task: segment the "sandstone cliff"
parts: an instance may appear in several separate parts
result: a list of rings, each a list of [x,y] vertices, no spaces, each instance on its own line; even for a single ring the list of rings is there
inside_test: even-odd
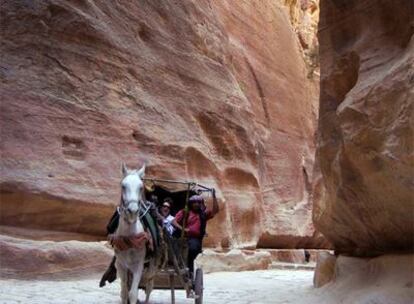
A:
[[[300,38],[302,19],[292,19],[291,3],[267,0],[259,1],[121,1],[49,1],[3,1],[1,9],[1,138],[1,224],[90,234],[104,236],[106,222],[118,201],[121,160],[135,167],[146,161],[149,166],[148,175],[166,178],[197,180],[217,188],[222,212],[209,226],[208,245],[229,247],[319,247],[323,241],[316,237],[311,220],[310,194],[314,157],[314,137],[317,112],[318,79],[310,68],[304,53],[306,41],[315,41],[312,31]],[[302,16],[314,11],[313,5],[300,7]]]
[[[321,84],[317,160],[323,178],[316,183],[314,195],[314,224],[332,243],[338,256],[319,256],[313,284],[317,287],[324,285],[319,291],[317,303],[390,303],[401,304],[412,303],[414,299],[413,276],[414,262],[412,252],[414,243],[414,168],[413,147],[414,59],[414,2],[402,0],[392,1],[362,1],[322,0],[320,6],[319,42],[320,46]]]
[[[326,0],[321,2],[321,17],[319,29],[321,68],[321,85],[318,154],[326,189],[317,194],[321,199],[315,201],[314,218],[316,226],[334,245],[339,252],[346,252],[358,255],[368,255],[385,252],[413,249],[414,235],[414,183],[413,132],[414,112],[413,108],[414,98],[414,43],[413,39],[414,17],[414,1],[350,1]]]

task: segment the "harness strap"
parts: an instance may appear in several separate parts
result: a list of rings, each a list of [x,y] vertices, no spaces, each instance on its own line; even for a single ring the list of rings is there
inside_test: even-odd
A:
[[[108,240],[113,247],[121,251],[125,251],[125,250],[133,248],[140,249],[144,247],[147,243],[151,241],[151,236],[147,233],[149,232],[142,232],[136,235],[127,237],[123,236],[116,236],[112,234],[108,235]]]

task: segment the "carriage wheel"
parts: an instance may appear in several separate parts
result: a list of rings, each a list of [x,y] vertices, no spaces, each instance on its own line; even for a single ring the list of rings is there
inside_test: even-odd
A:
[[[203,300],[203,270],[200,268],[199,267],[196,271],[194,285],[194,291],[196,296],[195,303],[196,304],[202,304]]]

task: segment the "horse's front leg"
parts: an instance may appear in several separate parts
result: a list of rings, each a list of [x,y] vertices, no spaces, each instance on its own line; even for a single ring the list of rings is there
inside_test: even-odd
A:
[[[121,282],[121,303],[124,304],[128,304],[128,284],[127,286],[128,278],[128,270],[124,268],[117,263],[116,264],[117,272],[119,275]]]
[[[133,275],[131,287],[129,291],[129,303],[132,304],[136,304],[138,299],[138,289],[139,283],[141,279],[142,273],[143,272],[144,260],[142,259],[135,267],[131,268],[132,274]]]

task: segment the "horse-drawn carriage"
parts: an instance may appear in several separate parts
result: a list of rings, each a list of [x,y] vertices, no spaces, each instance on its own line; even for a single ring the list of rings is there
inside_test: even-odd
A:
[[[148,201],[161,202],[168,197],[174,202],[169,214],[174,215],[179,211],[180,225],[174,220],[176,227],[190,229],[190,223],[197,224],[197,220],[194,216],[193,210],[189,211],[189,201],[192,201],[193,208],[200,208],[201,192],[213,192],[213,213],[219,212],[214,190],[193,182],[184,182],[149,178],[145,178],[145,166],[138,170],[129,170],[124,163],[122,169],[123,177],[121,181],[121,197],[119,206],[107,226],[109,240],[115,251],[115,256],[100,282],[100,287],[105,286],[105,281],[111,282],[115,280],[118,275],[121,280],[121,299],[123,304],[135,304],[138,299],[138,288],[145,289],[147,304],[153,289],[171,289],[171,302],[175,304],[175,289],[184,289],[188,298],[193,298],[196,304],[201,304],[203,300],[203,270],[199,268],[191,274],[188,265],[192,266],[194,258],[201,248],[201,239],[205,232],[205,227],[207,212],[201,211],[199,219],[200,231],[197,237],[191,236],[188,240],[184,231],[171,235],[164,225],[161,230],[157,224],[167,219],[159,215],[156,206]],[[198,247],[187,250],[189,242],[193,247],[195,242]],[[167,213],[166,208],[162,212]],[[209,213],[211,217],[215,214]],[[193,200],[197,199],[198,204]]]
[[[186,237],[183,232],[179,235],[171,236],[165,231],[163,231],[162,245],[160,250],[166,250],[163,254],[165,258],[161,267],[155,273],[153,289],[171,289],[171,303],[175,304],[175,290],[180,289],[186,291],[187,298],[194,298],[195,304],[202,304],[203,300],[203,272],[202,268],[195,269],[194,274],[190,272],[187,266],[187,261],[188,249]],[[211,191],[213,190],[195,182],[183,182],[177,181],[146,178],[144,180],[146,191],[146,195],[148,199],[154,194],[161,203],[167,197],[172,199],[174,203],[171,209],[171,214],[174,215],[180,210],[185,209],[188,213],[188,204],[189,198],[193,195]],[[145,288],[145,280],[143,280],[139,287]],[[146,277],[144,269],[144,279]]]
[[[115,257],[110,266],[101,279],[100,286],[105,286],[105,281],[112,282],[118,274],[121,279],[121,295],[122,303],[135,303],[138,298],[138,287],[146,290],[146,304],[153,289],[171,289],[171,302],[175,304],[175,289],[182,289],[186,291],[187,298],[193,298],[196,304],[201,304],[203,300],[203,272],[201,268],[197,268],[194,273],[190,272],[188,265],[192,265],[195,251],[191,251],[191,258],[188,260],[188,241],[184,231],[178,230],[173,234],[164,227],[156,224],[166,220],[156,211],[160,206],[156,202],[163,202],[167,197],[174,202],[170,209],[170,215],[174,216],[180,210],[182,228],[186,226],[186,222],[189,218],[189,201],[192,196],[199,198],[202,192],[214,192],[214,190],[194,182],[185,182],[148,178],[144,178],[145,166],[138,170],[129,170],[123,164],[123,173],[121,201],[107,228],[109,234],[108,238],[115,250]],[[217,202],[213,194],[215,207]]]

